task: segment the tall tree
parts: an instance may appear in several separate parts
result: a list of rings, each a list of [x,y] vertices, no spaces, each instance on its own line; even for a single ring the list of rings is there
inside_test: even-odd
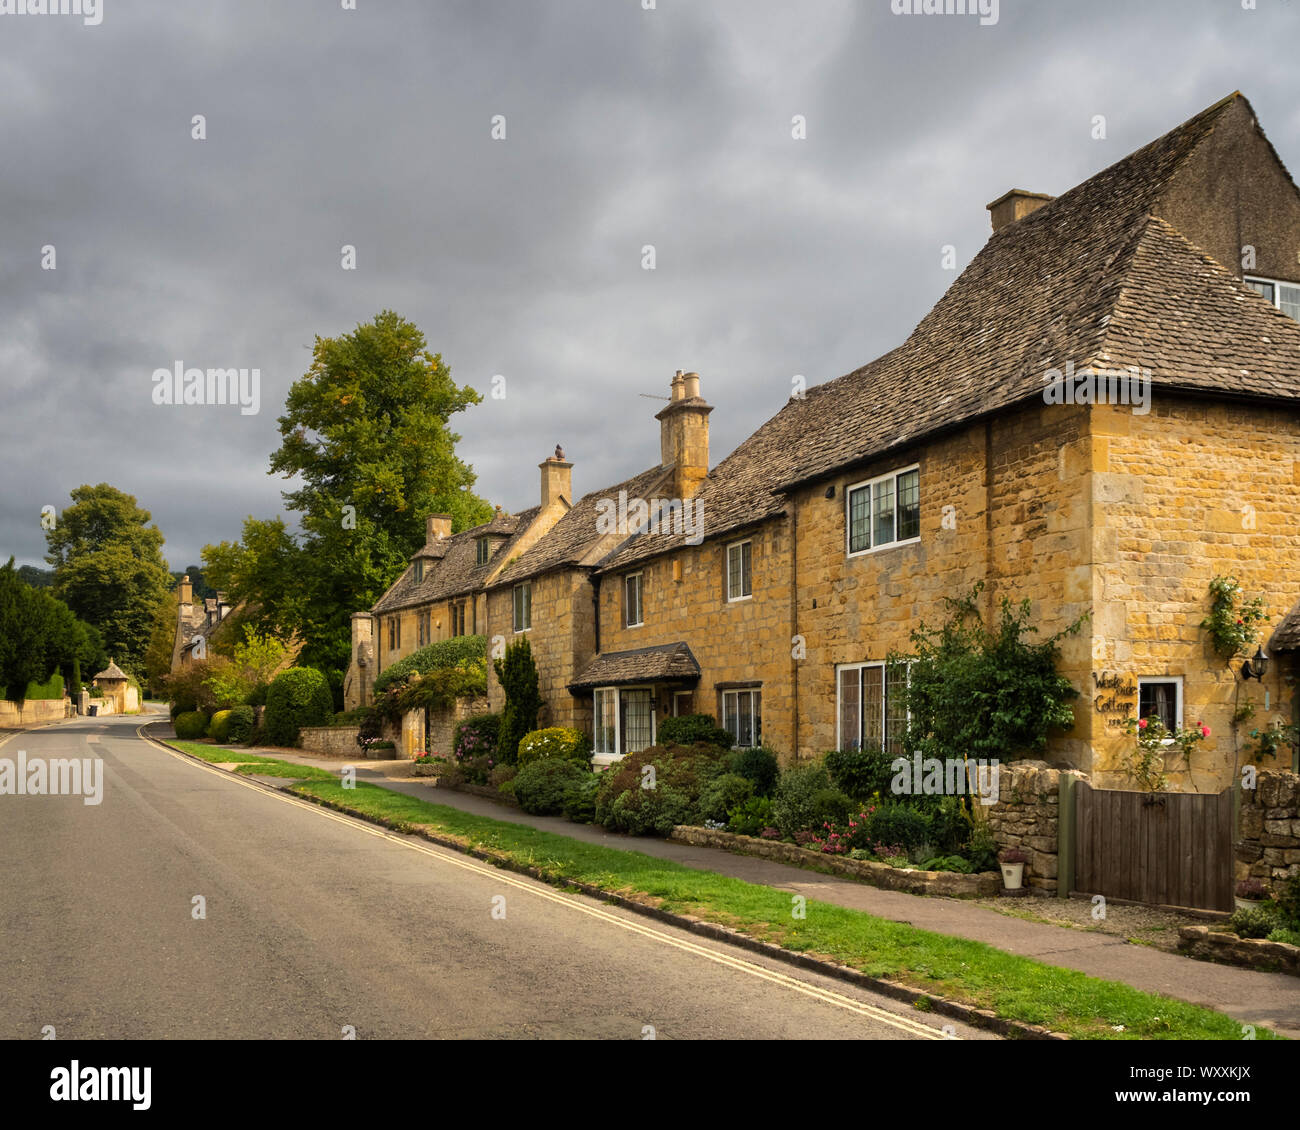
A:
[[[54,595],[65,602],[79,618],[99,629],[113,659],[128,672],[140,673],[157,605],[169,591],[171,578],[161,553],[163,535],[151,522],[151,514],[137,505],[136,499],[104,482],[95,486],[84,485],[70,492],[73,504],[65,509],[53,529],[45,531],[49,551],[45,557],[55,570]]]
[[[492,508],[472,491],[477,476],[454,451],[460,436],[449,428],[451,417],[483,399],[470,387],[456,385],[440,356],[429,352],[421,330],[390,310],[336,338],[316,338],[311,369],[291,387],[279,425],[282,442],[270,461],[270,472],[301,479],[301,486],[283,493],[287,509],[300,514],[300,541],[273,523],[246,522],[242,544],[206,547],[203,556],[210,584],[264,605],[260,628],[295,629],[304,641],[299,662],[325,670],[337,692],[349,658],[351,614],[370,606],[399,575],[424,539],[424,517],[433,511],[451,514],[455,531],[489,520]]]
[[[12,558],[0,571],[0,694],[21,701],[30,682],[43,683],[57,670],[61,672],[67,685],[72,683],[78,666],[103,663],[103,643],[98,631],[78,620],[67,606],[44,590],[30,587],[21,580]]]

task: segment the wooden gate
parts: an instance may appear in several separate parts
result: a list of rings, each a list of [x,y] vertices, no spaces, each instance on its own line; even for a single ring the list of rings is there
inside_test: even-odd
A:
[[[1233,910],[1233,789],[1216,794],[1154,793],[1095,789],[1083,781],[1076,786],[1077,840],[1073,887],[1078,891],[1142,903],[1225,911]]]

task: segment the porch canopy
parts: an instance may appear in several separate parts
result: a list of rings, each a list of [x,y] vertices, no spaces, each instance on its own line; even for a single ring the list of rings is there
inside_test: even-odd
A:
[[[1267,646],[1266,653],[1270,655],[1280,652],[1291,652],[1300,651],[1300,603],[1297,603],[1280,623],[1273,633]]]
[[[699,664],[684,641],[627,651],[597,655],[578,674],[568,687],[571,692],[590,690],[594,688],[635,684],[677,682],[695,684],[701,674]]]

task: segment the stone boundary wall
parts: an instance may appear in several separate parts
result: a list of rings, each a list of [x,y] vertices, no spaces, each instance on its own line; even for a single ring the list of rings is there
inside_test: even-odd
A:
[[[7,700],[0,700],[0,727],[10,728],[35,725],[64,718],[67,714],[67,698],[57,699],[30,699],[21,704]]]
[[[1280,942],[1272,942],[1261,939],[1243,939],[1234,934],[1213,932],[1208,926],[1189,926],[1180,929],[1179,949],[1193,956],[1259,969],[1284,972],[1293,975],[1300,975],[1300,947]]]
[[[1253,790],[1241,789],[1235,871],[1236,879],[1254,876],[1270,884],[1300,872],[1300,775],[1285,770],[1260,770]]]
[[[303,727],[300,732],[298,747],[305,751],[333,757],[349,757],[358,758],[363,755],[356,741],[360,728],[356,726],[345,727]]]
[[[1041,761],[1024,760],[1000,764],[998,803],[984,808],[990,829],[998,849],[1017,848],[1030,857],[1024,869],[1024,884],[1039,893],[1054,893],[1058,890],[1060,794],[1061,775],[1070,773],[1078,780],[1087,781],[1087,775],[1077,771],[1054,768]]]
[[[800,866],[815,865],[838,875],[856,879],[877,887],[916,894],[971,898],[996,896],[1003,886],[1000,873],[992,872],[971,875],[949,872],[935,872],[897,868],[878,862],[854,860],[809,849],[786,843],[745,836],[689,825],[675,826],[669,840],[690,845],[713,847]]]

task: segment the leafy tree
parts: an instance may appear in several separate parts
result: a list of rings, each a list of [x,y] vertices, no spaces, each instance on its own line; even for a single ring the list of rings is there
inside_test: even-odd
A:
[[[30,683],[45,683],[56,670],[70,686],[77,677],[80,663],[92,664],[103,659],[103,644],[98,632],[78,620],[67,606],[43,589],[32,588],[21,581],[12,558],[0,571],[0,688],[17,700],[22,699]]]
[[[906,751],[926,757],[1010,760],[1043,751],[1052,730],[1071,728],[1074,720],[1070,701],[1079,693],[1056,669],[1060,640],[1080,631],[1084,617],[1047,639],[1032,644],[1023,637],[1039,630],[1029,624],[1030,600],[1015,604],[1003,596],[996,628],[986,627],[976,604],[984,582],[978,582],[969,596],[959,599],[947,598],[950,619],[938,630],[923,625],[911,633],[913,655],[891,654],[889,664],[910,663],[903,695],[909,716]]]
[[[167,592],[155,607],[149,638],[143,661],[147,686],[151,693],[159,693],[162,687],[162,681],[170,672],[175,643],[178,611],[178,596],[173,592]]]
[[[276,670],[284,660],[287,650],[284,644],[274,637],[257,633],[251,625],[244,625],[244,640],[234,646],[232,659],[227,663],[216,665],[207,683],[219,705],[230,706],[246,703],[261,690],[268,688]]]
[[[499,762],[506,764],[515,764],[518,758],[519,744],[523,737],[536,729],[536,720],[542,704],[539,688],[538,672],[532,658],[529,640],[525,637],[508,646],[503,659],[494,660],[494,669],[505,693],[505,701],[501,718],[498,752]]]
[[[53,571],[41,569],[34,566],[25,565],[18,568],[17,573],[20,579],[33,588],[48,588],[52,587],[54,579]]]
[[[56,571],[53,591],[79,618],[99,629],[107,646],[123,669],[133,674],[142,667],[158,603],[170,588],[170,575],[161,554],[163,536],[156,526],[150,525],[151,513],[140,508],[133,497],[105,483],[94,486],[84,485],[71,492],[73,504],[64,510],[55,527],[45,532],[49,551],[46,558]]]
[[[477,476],[454,452],[460,437],[449,429],[450,417],[483,399],[471,387],[455,385],[441,356],[429,352],[419,328],[389,310],[345,336],[316,339],[311,368],[290,390],[279,424],[282,445],[271,455],[270,473],[300,478],[302,486],[283,493],[286,508],[300,516],[301,534],[295,539],[280,520],[245,522],[243,541],[204,548],[208,581],[231,596],[260,604],[258,626],[282,636],[296,632],[304,643],[299,662],[326,672],[338,696],[350,654],[351,615],[371,605],[401,573],[424,540],[424,517],[433,511],[451,514],[455,531],[489,520],[492,509],[471,490]]]

